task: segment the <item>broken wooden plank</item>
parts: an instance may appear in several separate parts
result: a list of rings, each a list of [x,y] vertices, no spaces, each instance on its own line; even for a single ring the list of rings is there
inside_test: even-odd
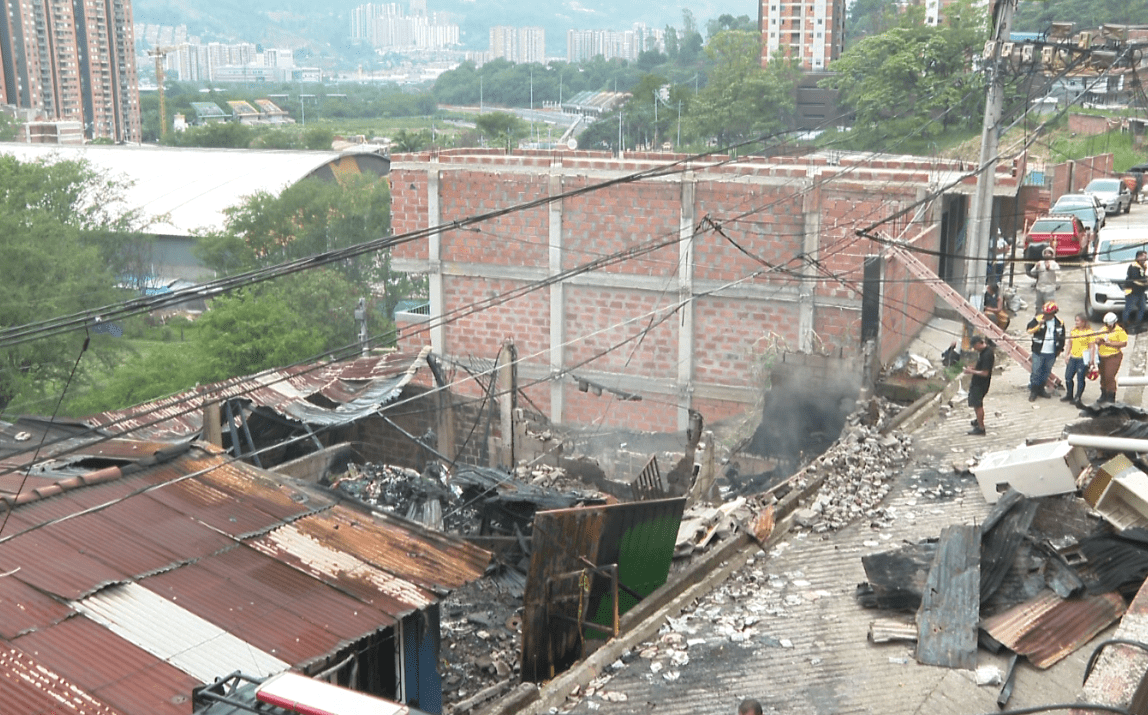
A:
[[[953,668],[972,669],[976,668],[976,658],[980,597],[980,527],[976,525],[952,525],[942,531],[933,564],[930,568],[917,617],[918,631],[917,659],[920,663]]]

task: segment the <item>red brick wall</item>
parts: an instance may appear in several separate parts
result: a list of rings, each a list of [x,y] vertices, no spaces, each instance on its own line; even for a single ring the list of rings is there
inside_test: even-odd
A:
[[[1070,132],[1077,134],[1094,135],[1101,134],[1120,127],[1120,120],[1100,116],[1069,113],[1068,125]]]
[[[695,171],[691,212],[698,230],[694,243],[694,286],[744,282],[694,299],[693,407],[706,410],[709,421],[739,413],[746,405],[710,396],[724,388],[743,389],[751,396],[758,379],[758,358],[766,347],[800,350],[799,321],[804,272],[813,270],[816,301],[813,316],[814,350],[853,357],[860,353],[860,305],[864,257],[881,249],[856,231],[890,217],[917,200],[939,162],[878,161],[854,166],[828,166],[823,158],[754,158]],[[676,430],[680,396],[673,393],[678,377],[680,313],[656,324],[639,340],[633,339],[679,302],[679,235],[683,192],[681,182],[656,179],[620,184],[562,200],[562,268],[572,268],[630,247],[667,243],[649,253],[595,270],[594,280],[610,275],[655,279],[639,288],[565,283],[565,366],[583,370],[664,380],[665,394],[651,393],[645,381],[640,403],[580,391],[570,378],[562,382],[563,422],[620,425],[637,429]],[[553,175],[560,175],[560,191],[568,192],[666,161],[666,155],[629,156],[621,163],[604,154],[562,153],[560,167],[548,153],[455,153],[439,154],[441,220],[448,222],[548,196]],[[549,372],[550,290],[544,287],[503,305],[459,318],[446,326],[446,353],[492,360],[505,338],[513,339],[531,374],[545,375]],[[482,223],[481,232],[452,230],[443,233],[443,262],[482,264],[484,272],[527,267],[543,277],[548,267],[549,208],[545,205]],[[886,262],[881,355],[886,360],[899,353],[932,313],[934,294],[898,264]],[[394,232],[399,233],[425,227],[427,163],[413,165],[393,156]],[[525,284],[517,280],[458,275],[456,269],[443,274],[446,312],[505,294]],[[929,226],[909,223],[909,215],[882,224],[880,233],[911,240]],[[817,265],[811,270],[803,256],[807,224],[819,226]],[[523,388],[540,411],[550,410],[550,384],[543,382]],[[425,241],[395,251],[406,258],[426,258]],[[938,230],[916,241],[922,248],[938,249]],[[478,396],[481,390],[462,384],[456,394]],[[1002,185],[1017,181],[1005,172],[997,176]],[[921,256],[934,269],[936,257]],[[759,293],[745,298],[746,287]],[[419,209],[403,205],[410,198]],[[714,231],[707,218],[722,228]]]

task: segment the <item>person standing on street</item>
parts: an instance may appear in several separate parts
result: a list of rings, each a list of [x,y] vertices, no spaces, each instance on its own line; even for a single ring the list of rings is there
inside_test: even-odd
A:
[[[1033,266],[1032,275],[1036,280],[1035,288],[1037,305],[1042,305],[1055,299],[1055,294],[1058,287],[1058,277],[1059,266],[1055,259],[1055,251],[1050,247],[1046,247],[1042,253],[1042,259]]]
[[[1122,350],[1127,345],[1128,337],[1126,332],[1117,323],[1117,316],[1111,312],[1107,312],[1103,318],[1104,328],[1095,339],[1098,355],[1101,386],[1101,394],[1098,403],[1115,402],[1117,386],[1116,377],[1122,361],[1123,354]]]
[[[1032,366],[1029,384],[1029,402],[1035,401],[1039,397],[1052,397],[1046,390],[1046,385],[1056,360],[1065,347],[1065,325],[1056,316],[1058,308],[1055,302],[1049,301],[1043,305],[1042,312],[1031,320],[1027,326],[1027,331],[1032,337]]]
[[[1143,321],[1146,307],[1146,291],[1148,291],[1148,280],[1145,269],[1148,262],[1148,251],[1141,250],[1136,253],[1135,260],[1127,269],[1127,279],[1125,285],[1125,303],[1122,315],[1122,322],[1126,332],[1139,332]]]
[[[1086,315],[1081,313],[1075,316],[1075,324],[1069,336],[1070,348],[1065,370],[1066,393],[1060,401],[1071,402],[1079,407],[1083,406],[1081,401],[1086,382],[1087,367],[1096,365],[1095,347],[1092,342],[1096,335],[1091,326]]]
[[[974,366],[965,368],[964,373],[972,376],[968,390],[968,405],[974,409],[975,418],[972,422],[973,429],[967,433],[971,435],[986,435],[983,401],[989,389],[995,361],[995,355],[992,348],[984,337],[979,335],[972,338],[971,347],[978,352],[978,357]]]
[[[993,250],[993,260],[990,265],[989,276],[990,281],[999,284],[1003,282],[1003,278],[1011,249],[1011,243],[1003,235],[998,227]]]

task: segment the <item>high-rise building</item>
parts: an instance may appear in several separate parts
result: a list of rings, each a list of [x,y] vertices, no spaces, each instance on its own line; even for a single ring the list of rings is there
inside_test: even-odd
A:
[[[761,0],[761,23],[763,64],[779,54],[799,61],[802,68],[813,71],[825,71],[830,63],[839,57],[844,48],[845,0]]]
[[[0,23],[0,102],[36,112],[47,120],[80,121],[87,137],[136,142],[141,140],[140,112],[130,0],[42,0],[35,2],[0,0],[4,11]]]
[[[494,26],[489,29],[490,47],[489,51],[491,58],[501,57],[516,63],[545,63],[545,30],[541,27],[526,27]]]

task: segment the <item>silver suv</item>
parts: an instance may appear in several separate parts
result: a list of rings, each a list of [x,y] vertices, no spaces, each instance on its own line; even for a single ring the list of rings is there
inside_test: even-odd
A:
[[[1128,213],[1132,202],[1132,196],[1129,187],[1120,178],[1100,178],[1091,180],[1082,192],[1093,195],[1100,199],[1107,213]]]

